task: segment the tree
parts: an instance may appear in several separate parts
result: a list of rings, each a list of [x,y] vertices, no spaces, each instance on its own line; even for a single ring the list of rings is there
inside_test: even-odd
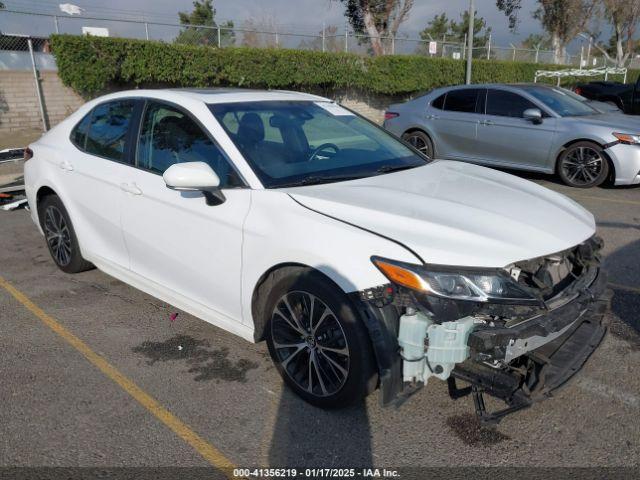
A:
[[[435,15],[433,19],[429,21],[426,28],[421,31],[420,34],[421,39],[425,41],[436,40],[444,39],[446,35],[450,34],[450,27],[449,20],[446,14],[444,12],[439,15]]]
[[[554,52],[554,63],[564,63],[567,44],[575,38],[577,34],[584,30],[591,19],[597,4],[598,0],[537,0],[538,8],[533,12],[533,16],[540,21],[544,30],[549,34]],[[517,29],[519,11],[522,5],[521,0],[496,0],[496,6],[503,11],[509,20],[509,25],[512,30]]]
[[[551,49],[552,44],[550,39],[548,36],[541,34],[531,34],[523,40],[520,45],[522,48],[532,50],[540,48],[540,49],[547,50]]]
[[[339,0],[345,7],[345,15],[356,34],[367,35],[370,46],[374,55],[381,55],[388,53],[390,42],[387,38],[395,36],[401,24],[407,17],[413,5],[414,0]]]
[[[446,39],[447,38],[455,42],[461,43],[465,41],[469,26],[469,15],[468,11],[464,11],[461,15],[461,21],[449,20],[445,13],[436,16],[430,21],[425,29],[420,32],[420,36],[423,41]],[[482,17],[478,17],[476,12],[474,19],[474,45],[486,45],[489,40],[489,36],[491,32],[491,28],[486,26],[486,22]]]
[[[621,67],[625,64],[634,49],[634,36],[640,20],[640,2],[637,0],[603,0],[604,15],[607,20],[613,27],[613,33],[609,43],[614,49],[602,53],[610,60],[615,62],[616,66]],[[611,59],[611,54],[615,55],[615,60]]]
[[[212,0],[193,1],[194,10],[190,13],[184,12],[179,12],[179,18],[181,25],[188,26],[180,32],[175,41],[177,43],[208,45],[218,45],[218,28],[220,28],[220,41],[221,45],[233,45],[235,42],[235,34],[233,30],[234,25],[232,21],[228,21],[223,24],[218,25],[215,20],[216,11],[213,7]]]

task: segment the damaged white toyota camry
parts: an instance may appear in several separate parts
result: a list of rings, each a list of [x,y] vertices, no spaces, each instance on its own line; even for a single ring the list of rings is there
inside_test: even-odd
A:
[[[25,182],[33,219],[42,230],[55,263],[69,274],[96,267],[123,281],[249,341],[266,340],[271,356],[286,383],[307,402],[323,407],[340,407],[359,400],[379,386],[382,404],[398,403],[433,378],[447,381],[452,398],[473,394],[478,415],[485,421],[495,421],[550,394],[578,371],[605,335],[605,276],[598,263],[602,242],[595,235],[594,217],[570,199],[517,177],[471,164],[431,160],[371,122],[324,98],[300,93],[224,90],[136,90],[113,94],[92,100],[25,150]],[[484,408],[483,393],[505,400],[505,409],[490,413]]]

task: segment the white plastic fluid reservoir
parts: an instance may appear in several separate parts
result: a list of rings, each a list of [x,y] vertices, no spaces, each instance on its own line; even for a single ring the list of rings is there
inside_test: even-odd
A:
[[[430,325],[428,329],[428,339],[429,343],[427,352],[427,356],[431,367],[439,378],[446,379],[454,367],[456,363],[462,362],[468,358],[469,354],[469,348],[467,345],[468,338],[475,325],[475,320],[471,317],[466,317],[456,321]],[[438,366],[442,367],[442,371],[437,373]]]
[[[412,309],[407,309],[407,313],[400,317],[398,341],[399,345],[402,349],[403,363],[403,379],[405,382],[422,381],[426,363],[425,358],[425,339],[428,327],[434,323],[425,315]]]

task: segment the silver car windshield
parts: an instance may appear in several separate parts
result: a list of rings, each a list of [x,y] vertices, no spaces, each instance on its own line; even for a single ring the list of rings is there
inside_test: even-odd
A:
[[[523,87],[524,90],[562,117],[592,115],[600,113],[584,102],[565,92],[560,89],[540,87]]]

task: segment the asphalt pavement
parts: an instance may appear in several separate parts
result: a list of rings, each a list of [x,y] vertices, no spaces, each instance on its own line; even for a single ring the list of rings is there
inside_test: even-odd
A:
[[[380,408],[377,391],[361,404],[341,411],[324,411],[305,404],[284,387],[269,357],[265,344],[251,344],[120,282],[96,269],[71,276],[56,269],[43,240],[24,209],[0,214],[0,325],[0,466],[47,467],[195,467],[212,467],[211,474],[229,473],[228,467],[410,467],[489,466],[640,467],[640,188],[603,188],[580,190],[566,188],[547,176],[526,177],[570,196],[595,214],[605,245],[604,256],[614,294],[611,307],[612,330],[584,368],[557,396],[505,419],[495,430],[478,426],[470,397],[451,401],[444,382],[434,381],[399,408]]]

